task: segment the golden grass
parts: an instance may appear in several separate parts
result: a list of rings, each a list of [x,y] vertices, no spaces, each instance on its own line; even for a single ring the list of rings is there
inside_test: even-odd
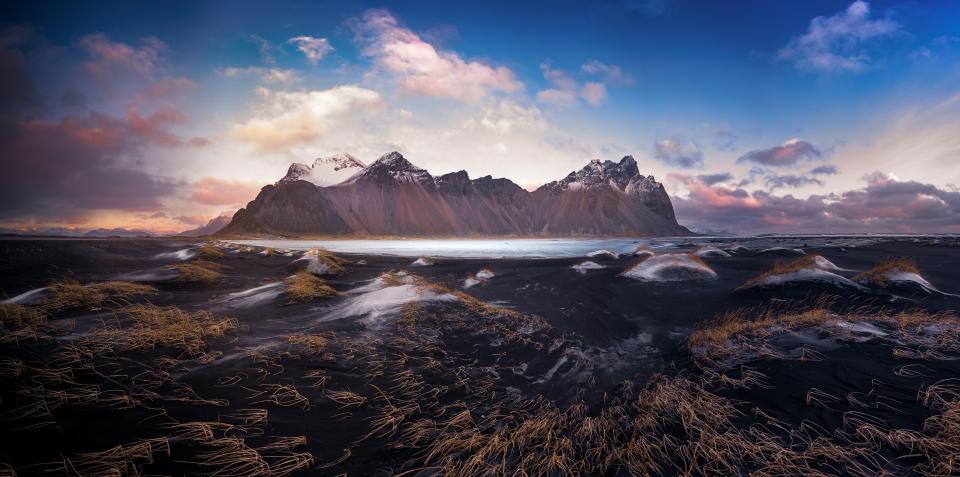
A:
[[[797,330],[810,327],[824,327],[841,321],[885,323],[892,327],[898,339],[907,343],[921,343],[925,346],[935,346],[954,351],[960,351],[960,318],[948,313],[932,313],[920,310],[893,312],[862,310],[839,314],[824,306],[815,306],[805,310],[787,311],[739,309],[721,315],[706,325],[694,330],[688,338],[688,346],[697,357],[713,360],[726,358],[758,350],[767,337],[789,330]],[[846,332],[833,326],[830,331],[840,335]],[[926,331],[931,327],[937,331],[933,333]]]
[[[786,274],[809,269],[818,269],[815,260],[818,255],[812,254],[808,254],[791,261],[784,262],[779,260],[774,264],[772,268],[746,281],[742,287],[761,286],[765,284],[767,279],[774,276]]]
[[[900,272],[920,274],[916,266],[915,262],[911,259],[899,257],[887,258],[871,269],[857,275],[852,279],[859,283],[882,287],[887,285],[887,273],[893,273]]]
[[[213,243],[207,242],[200,246],[197,253],[199,258],[206,260],[209,260],[221,258],[225,256],[225,253]]]
[[[311,256],[316,258],[322,264],[326,265],[327,269],[323,274],[338,275],[345,274],[347,270],[344,266],[350,262],[347,260],[337,256],[325,249],[319,248],[315,248],[306,252],[305,256]]]
[[[121,310],[121,314],[130,320],[131,325],[119,330],[107,330],[100,336],[111,340],[113,346],[121,350],[135,350],[144,351],[162,348],[178,350],[184,355],[194,358],[205,356],[205,342],[212,338],[220,337],[238,327],[238,323],[235,319],[217,316],[206,311],[188,312],[174,306],[163,307],[152,305],[132,305]]]
[[[0,304],[0,327],[9,328],[19,328],[27,326],[33,326],[45,324],[47,321],[47,315],[36,308],[17,304]]]
[[[224,266],[204,260],[195,260],[190,262],[168,266],[168,268],[178,271],[177,281],[185,283],[206,284],[210,284],[215,283],[223,279],[223,274],[219,272]]]
[[[52,314],[75,310],[91,310],[107,305],[113,305],[124,304],[127,300],[140,296],[157,294],[158,290],[154,286],[121,281],[112,281],[83,285],[76,281],[64,281],[48,284],[47,298],[37,306],[42,310]]]
[[[301,271],[290,277],[285,280],[285,288],[284,293],[287,299],[288,303],[300,303],[321,300],[340,295],[337,291],[326,283],[325,281],[310,273],[305,271]]]

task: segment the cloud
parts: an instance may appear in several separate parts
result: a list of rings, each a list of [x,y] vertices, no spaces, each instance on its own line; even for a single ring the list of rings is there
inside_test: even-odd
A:
[[[669,174],[668,181],[686,190],[672,198],[680,223],[697,227],[733,229],[743,233],[782,232],[901,232],[960,232],[960,192],[941,189],[933,185],[910,181],[901,181],[888,174],[877,172],[865,177],[865,187],[842,192],[823,195],[814,195],[802,200],[791,195],[779,196],[765,191],[748,192],[739,188],[707,184],[696,176]]]
[[[815,175],[836,175],[839,171],[837,167],[833,165],[824,165],[820,166],[814,168],[809,171],[810,174]]]
[[[893,36],[901,32],[900,25],[892,20],[884,18],[871,19],[869,5],[864,1],[856,0],[844,11],[828,17],[819,16],[811,20],[808,30],[804,35],[793,39],[774,56],[777,61],[791,62],[799,69],[822,72],[844,71],[859,72],[870,62],[868,47],[872,41]]]
[[[714,144],[719,150],[726,151],[734,151],[737,147],[737,136],[729,126],[720,126],[715,131],[715,139]]]
[[[540,69],[545,80],[550,83],[551,87],[538,91],[536,95],[537,101],[559,109],[576,105],[581,99],[593,106],[597,106],[605,102],[608,96],[607,89],[607,84],[632,84],[632,78],[622,72],[619,66],[605,64],[595,60],[591,60],[584,64],[581,69],[582,73],[593,76],[599,75],[603,76],[603,81],[587,81],[582,84],[568,72],[553,68],[549,62],[541,62]]]
[[[788,174],[786,175],[770,175],[765,177],[765,183],[767,188],[771,191],[778,188],[797,188],[809,185],[817,185],[822,186],[823,182],[818,178],[794,174]]]
[[[552,106],[560,108],[572,106],[577,104],[578,99],[576,90],[565,90],[552,88],[543,90],[537,92],[536,97],[537,101]]]
[[[624,72],[620,66],[607,64],[597,60],[589,60],[580,67],[584,73],[592,75],[601,75],[605,83],[612,84],[632,85],[635,81],[632,76]]]
[[[226,77],[234,78],[247,75],[252,75],[259,76],[261,82],[265,84],[289,84],[298,82],[302,79],[296,70],[276,68],[252,67],[226,67],[219,72]]]
[[[180,77],[166,77],[151,84],[138,95],[138,101],[149,101],[161,99],[179,95],[196,87],[196,85],[191,79]]]
[[[204,178],[194,183],[191,198],[196,202],[207,205],[234,206],[241,206],[254,199],[262,186],[262,184],[246,182],[224,180],[216,178]]]
[[[654,158],[668,165],[683,168],[696,168],[703,167],[704,163],[704,157],[700,147],[696,144],[678,136],[673,137],[654,142]]]
[[[798,139],[789,139],[781,145],[765,149],[753,150],[748,152],[737,159],[736,163],[752,163],[772,167],[777,167],[794,166],[802,161],[821,158],[823,153],[807,141]]]
[[[732,174],[728,172],[711,174],[699,175],[695,177],[703,183],[709,186],[724,182],[728,182],[733,180]]]
[[[353,85],[341,85],[329,89],[285,92],[262,88],[258,90],[261,99],[253,117],[242,123],[236,124],[231,128],[231,136],[238,140],[252,145],[261,152],[282,152],[292,147],[306,145],[329,133],[335,127],[345,130],[347,125],[360,120],[368,112],[383,109],[387,104],[378,92]]]
[[[409,29],[401,26],[396,18],[385,10],[371,9],[363,13],[360,18],[350,22],[358,39],[364,46],[362,54],[373,59],[378,68],[393,76],[401,90],[408,93],[471,102],[476,102],[494,93],[512,93],[522,89],[523,85],[509,68],[502,66],[492,66],[484,62],[466,60],[454,51],[439,50]]]
[[[604,102],[607,97],[606,85],[602,83],[590,82],[586,82],[581,90],[581,94],[585,101],[590,104],[595,106]]]
[[[288,40],[288,43],[296,45],[297,49],[303,53],[309,63],[316,64],[334,50],[326,38],[317,38],[309,36],[298,36]]]
[[[125,43],[110,41],[104,33],[95,33],[82,37],[79,41],[80,47],[87,52],[91,59],[86,66],[90,71],[100,75],[108,75],[118,68],[131,70],[143,77],[152,77],[167,48],[165,43],[156,38],[150,37],[140,40],[140,46],[136,47]]]
[[[274,65],[276,62],[273,52],[278,49],[272,42],[258,35],[250,35],[249,40],[258,46],[259,53],[263,62],[269,65]]]
[[[137,155],[146,145],[170,140],[153,128],[168,120],[162,115],[143,119],[145,124],[132,125],[123,119],[97,114],[84,116],[69,116],[59,121],[27,120],[5,123],[0,129],[5,131],[0,139],[0,156],[6,158],[4,174],[0,175],[0,218],[29,217],[74,218],[91,209],[142,211],[155,210],[162,207],[162,199],[173,194],[178,186],[170,179],[154,177],[143,171],[124,165],[122,158]]]

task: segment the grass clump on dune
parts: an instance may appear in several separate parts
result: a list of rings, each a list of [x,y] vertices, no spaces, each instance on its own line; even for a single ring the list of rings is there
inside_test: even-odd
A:
[[[121,281],[112,281],[83,285],[76,281],[54,282],[48,286],[48,297],[38,305],[40,309],[49,313],[55,313],[72,310],[86,310],[98,308],[106,304],[121,301],[125,301],[138,296],[149,295],[154,295],[158,292],[155,287],[147,285]]]
[[[219,272],[224,266],[215,263],[203,260],[195,260],[195,261],[179,264],[169,266],[169,268],[177,271],[178,275],[176,280],[180,282],[208,284],[217,282],[223,279],[223,274]]]
[[[774,264],[772,268],[746,281],[742,287],[745,288],[755,286],[762,286],[766,284],[768,279],[775,276],[784,275],[805,270],[822,270],[817,262],[819,255],[809,254],[788,262],[778,261]]]
[[[198,250],[198,257],[207,260],[221,258],[225,256],[224,252],[212,243],[208,242],[200,246]]]
[[[178,350],[191,357],[198,357],[204,354],[205,344],[208,339],[222,336],[238,327],[238,322],[234,319],[215,315],[205,311],[200,311],[191,313],[174,306],[163,307],[154,305],[134,305],[121,310],[130,321],[132,325],[118,333],[110,333],[116,337],[114,342],[122,350],[131,350],[144,351],[159,348],[170,348]]]
[[[746,354],[756,351],[771,352],[765,345],[767,339],[777,334],[809,328],[821,328],[837,336],[843,336],[849,333],[849,323],[868,323],[881,324],[890,330],[888,338],[896,340],[905,346],[918,346],[925,349],[960,350],[960,318],[948,313],[933,313],[921,310],[911,310],[896,312],[862,309],[849,312],[834,312],[823,302],[808,309],[785,311],[741,309],[723,314],[705,326],[693,331],[688,339],[688,346],[696,356],[710,360],[721,360]]]
[[[0,304],[0,327],[9,328],[19,328],[25,326],[41,325],[47,323],[47,315],[36,308],[17,304]]]
[[[337,291],[330,286],[323,280],[308,272],[302,271],[290,277],[285,280],[285,294],[289,303],[301,303],[324,299],[340,295]]]
[[[914,261],[911,259],[900,257],[890,258],[884,260],[870,270],[860,273],[853,278],[854,281],[863,284],[867,284],[881,287],[886,286],[888,280],[889,274],[896,273],[911,273],[921,275]]]
[[[345,265],[349,263],[349,261],[335,255],[325,249],[315,248],[306,252],[299,260],[304,260],[308,262],[306,269],[307,272],[317,275],[341,275],[346,273]]]

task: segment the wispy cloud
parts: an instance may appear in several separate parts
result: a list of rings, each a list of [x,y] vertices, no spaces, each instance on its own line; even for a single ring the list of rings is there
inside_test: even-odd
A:
[[[893,36],[901,32],[901,25],[888,18],[872,18],[869,3],[858,0],[848,6],[846,10],[828,17],[820,16],[814,18],[810,23],[806,33],[792,40],[775,54],[775,60],[793,63],[796,67],[805,70],[824,72],[843,71],[858,72],[864,69],[871,61],[868,48],[871,42],[884,38]]]
[[[777,167],[794,166],[802,161],[821,158],[823,154],[820,150],[807,141],[794,138],[786,141],[781,145],[764,149],[752,150],[741,156],[737,159],[736,163],[752,163],[764,166]]]
[[[702,150],[696,143],[687,140],[679,136],[663,139],[655,142],[654,147],[653,157],[658,160],[670,166],[682,168],[696,168],[703,167],[704,163],[704,158]]]
[[[297,49],[303,53],[309,63],[316,64],[334,50],[326,38],[319,38],[303,35],[289,39],[288,43],[296,45]]]

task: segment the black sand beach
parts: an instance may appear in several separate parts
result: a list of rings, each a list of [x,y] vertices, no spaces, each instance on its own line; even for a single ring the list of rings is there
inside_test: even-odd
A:
[[[950,475],[960,471],[960,329],[953,313],[960,305],[960,240],[950,237],[876,239],[770,238],[696,239],[654,253],[684,255],[712,246],[729,254],[689,259],[714,271],[717,278],[673,281],[641,280],[621,275],[642,258],[470,259],[434,258],[431,266],[413,266],[411,257],[320,253],[312,263],[299,252],[177,240],[69,240],[13,239],[0,241],[0,281],[4,334],[0,349],[0,417],[3,423],[0,468],[21,475],[398,475],[656,475],[699,474]],[[839,268],[830,274],[853,281],[791,280],[749,287],[752,278],[802,257],[820,255]],[[931,288],[870,282],[861,273],[895,256],[908,259]],[[316,263],[331,270],[311,270],[337,293],[292,304],[291,277]],[[466,289],[464,280],[484,269],[493,273]],[[570,267],[588,260],[604,267],[579,272]],[[131,286],[96,286],[117,281]]]

